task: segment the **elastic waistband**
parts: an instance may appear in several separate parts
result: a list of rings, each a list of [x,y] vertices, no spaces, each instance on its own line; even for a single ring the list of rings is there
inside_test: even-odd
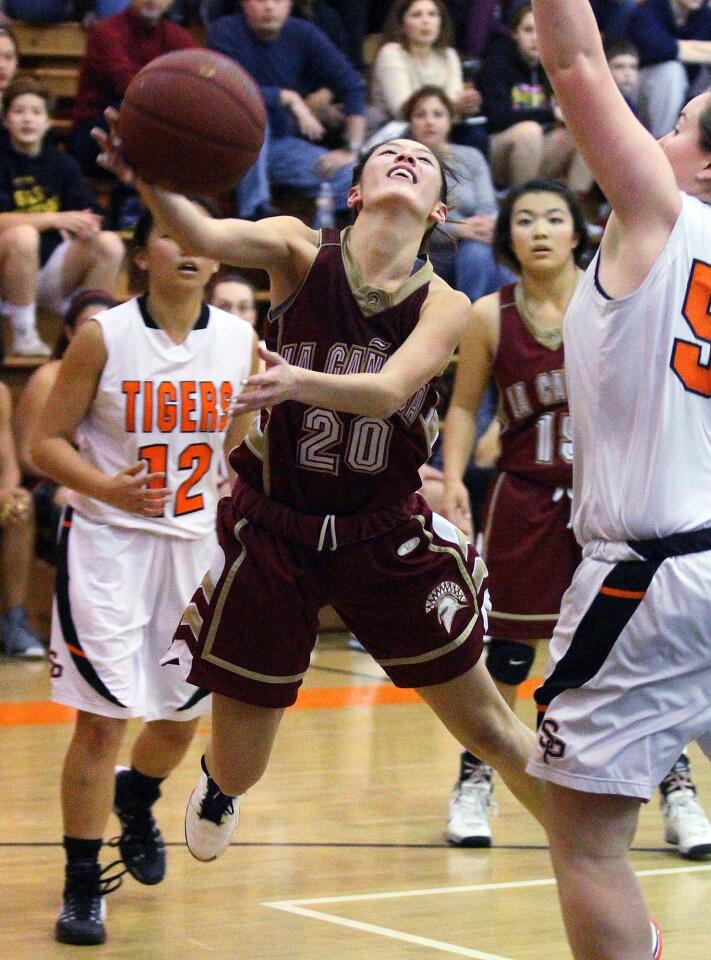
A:
[[[302,514],[256,491],[238,479],[231,499],[237,511],[250,520],[283,537],[319,551],[336,549],[351,544],[374,538],[392,529],[409,518],[413,513],[422,512],[425,504],[417,494],[375,512],[346,515],[329,514],[320,516]]]
[[[711,526],[694,531],[679,533],[660,538],[624,541],[598,540],[589,541],[583,545],[583,557],[610,562],[638,561],[643,560],[659,563],[668,558],[711,550]]]

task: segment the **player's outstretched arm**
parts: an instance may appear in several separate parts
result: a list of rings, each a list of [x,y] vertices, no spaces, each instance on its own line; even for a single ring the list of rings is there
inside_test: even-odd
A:
[[[532,0],[541,60],[553,87],[567,124],[580,150],[623,227],[641,235],[648,228],[669,232],[679,214],[681,202],[673,171],[661,148],[632,114],[613,80],[606,62],[599,31],[588,0]]]
[[[422,386],[442,371],[451,357],[466,325],[470,303],[467,297],[452,290],[435,277],[432,284],[433,290],[422,309],[417,325],[408,338],[388,360],[379,372],[338,375],[303,369],[289,364],[277,354],[259,350],[267,368],[264,372],[248,378],[244,384],[251,389],[237,397],[232,408],[239,413],[271,407],[286,400],[295,400],[309,405],[384,419],[390,417]]]

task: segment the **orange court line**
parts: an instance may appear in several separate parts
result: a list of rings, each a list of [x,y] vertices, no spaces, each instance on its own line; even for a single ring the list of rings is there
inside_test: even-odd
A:
[[[411,689],[398,688],[389,684],[380,683],[367,685],[302,689],[293,709],[300,710],[325,709],[388,705],[409,704],[420,702],[418,695]],[[76,709],[48,701],[0,703],[0,726],[46,725],[72,722],[76,714]],[[534,677],[527,680],[519,688],[519,699],[529,699],[540,684],[542,678]]]

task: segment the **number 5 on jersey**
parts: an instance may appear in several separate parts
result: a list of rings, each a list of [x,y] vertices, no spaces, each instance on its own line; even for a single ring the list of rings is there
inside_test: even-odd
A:
[[[711,348],[711,265],[695,259],[692,267],[682,313],[694,336]],[[711,357],[706,363],[702,362],[702,346],[677,338],[674,342],[670,366],[687,390],[705,397],[711,397]]]

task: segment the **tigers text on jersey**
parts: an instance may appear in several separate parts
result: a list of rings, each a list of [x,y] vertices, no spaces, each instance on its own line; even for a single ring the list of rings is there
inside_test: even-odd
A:
[[[371,512],[405,499],[420,487],[418,468],[428,459],[437,430],[436,395],[433,382],[423,385],[395,414],[386,419],[350,414],[289,401],[279,404],[263,416],[258,430],[255,426],[230,461],[239,475],[254,490],[301,513],[311,515],[341,515]],[[294,365],[333,374],[377,372],[414,330],[427,297],[432,269],[429,262],[418,268],[394,296],[360,283],[348,261],[347,238],[342,243],[336,230],[326,230],[313,265],[296,294],[270,316],[267,345]]]
[[[569,487],[571,483],[572,446],[562,343],[554,350],[540,343],[526,325],[515,303],[514,294],[515,284],[509,284],[500,291],[500,328],[498,345],[492,368],[499,394],[504,423],[501,435],[501,453],[498,463],[498,471],[510,473],[553,487]]]
[[[682,195],[682,210],[662,252],[637,292],[617,300],[608,299],[596,281],[598,254],[579,285],[569,306],[565,326],[565,353],[575,453],[573,515],[574,529],[579,542],[644,540],[711,526],[711,226],[711,209],[694,198]]]
[[[163,516],[155,518],[128,513],[90,497],[74,493],[71,502],[80,513],[97,522],[188,539],[200,538],[211,531],[215,522],[219,462],[227,426],[230,398],[241,390],[241,380],[250,374],[254,335],[249,323],[205,304],[197,323],[181,344],[177,344],[151,319],[143,296],[97,314],[108,357],[91,407],[76,433],[79,452],[89,462],[110,476],[144,459],[150,472],[165,472],[167,478],[156,485],[173,491]]]

